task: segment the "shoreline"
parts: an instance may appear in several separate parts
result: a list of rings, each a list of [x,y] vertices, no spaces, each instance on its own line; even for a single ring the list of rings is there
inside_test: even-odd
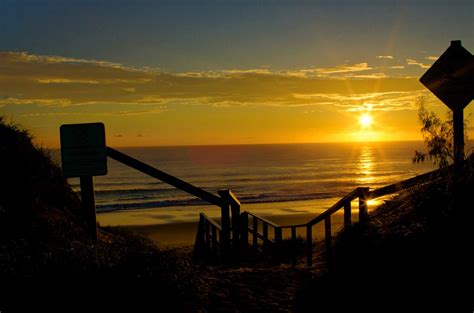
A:
[[[128,225],[112,226],[122,228],[144,235],[150,239],[161,248],[174,248],[194,245],[198,223],[197,221],[190,221],[186,222],[181,222],[162,224],[136,225]],[[267,215],[261,216],[269,219],[276,224],[281,226],[303,224],[315,217],[315,214],[307,214]],[[332,217],[332,228],[334,236],[342,227],[343,223],[343,214],[338,212]],[[324,223],[319,223],[313,227],[313,235],[316,240],[322,240],[324,237]],[[358,222],[358,210],[354,209],[352,213],[352,222]],[[305,237],[305,227],[301,227],[297,229],[297,236]],[[283,239],[291,237],[290,229],[284,229],[283,234]],[[269,228],[269,237],[274,238],[273,229]],[[215,220],[220,223],[219,219]],[[251,238],[251,233],[248,237]]]
[[[97,214],[97,219],[102,226],[108,226],[124,228],[147,236],[160,247],[172,248],[177,247],[189,246],[194,244],[200,212],[204,212],[220,224],[221,208],[212,205],[200,206],[174,207],[116,211]],[[242,211],[249,211],[270,220],[280,226],[304,224],[326,210],[339,200],[339,198],[329,198],[321,200],[304,200],[288,202],[247,204],[242,205]],[[343,209],[333,215],[332,222],[333,235],[343,224]],[[318,240],[324,238],[324,223],[313,226],[313,236]],[[358,221],[358,204],[355,200],[352,205],[352,222]],[[381,202],[369,202],[369,212],[377,207]],[[304,227],[297,228],[297,236],[306,236]],[[283,229],[283,238],[290,237],[290,229]],[[270,226],[269,233],[271,238],[273,235],[273,230]]]

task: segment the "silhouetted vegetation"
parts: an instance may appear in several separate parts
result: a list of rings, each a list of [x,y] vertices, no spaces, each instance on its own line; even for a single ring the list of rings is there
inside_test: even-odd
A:
[[[320,300],[320,312],[363,309],[381,311],[439,311],[452,312],[471,311],[473,306],[472,265],[473,230],[472,225],[472,191],[474,187],[473,157],[469,164],[464,167],[463,176],[456,180],[449,176],[411,189],[383,205],[371,214],[365,224],[358,223],[347,229],[338,236],[333,248],[334,252],[331,270],[314,280],[300,293],[298,311],[313,312],[316,294]]]
[[[158,304],[159,308],[170,304],[177,311],[190,311],[195,305],[195,278],[190,259],[176,251],[161,251],[147,239],[121,229],[101,228],[97,243],[88,239],[81,216],[80,201],[63,177],[59,166],[51,158],[48,152],[33,145],[31,135],[24,129],[0,119],[0,279],[1,283],[0,310],[5,312],[20,311],[32,306],[37,311],[57,309],[67,311],[83,308],[87,311],[102,307],[107,309],[130,307],[136,309]]]
[[[432,161],[434,165],[438,165],[440,168],[448,165],[453,162],[454,158],[453,131],[453,123],[452,112],[449,110],[449,118],[445,121],[441,120],[434,112],[429,112],[426,108],[424,99],[420,97],[418,116],[420,122],[422,126],[420,130],[428,150],[425,152],[416,151],[412,161],[416,163],[425,162],[427,158]],[[468,140],[466,130],[464,134],[465,142]],[[465,120],[464,130],[467,129]]]

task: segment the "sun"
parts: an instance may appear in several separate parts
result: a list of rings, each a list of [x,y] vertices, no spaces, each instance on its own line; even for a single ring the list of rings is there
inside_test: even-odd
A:
[[[359,121],[360,125],[364,128],[367,128],[371,126],[373,121],[372,117],[371,115],[366,113],[367,114],[364,114],[359,117]]]

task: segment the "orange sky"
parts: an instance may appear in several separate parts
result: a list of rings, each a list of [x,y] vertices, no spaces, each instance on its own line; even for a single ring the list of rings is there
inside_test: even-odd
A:
[[[425,5],[416,1],[375,1],[365,6],[356,1],[277,2],[273,1],[239,2],[226,5],[213,2],[175,4],[157,1],[121,1],[119,6],[107,1],[98,3],[78,0],[73,3],[47,0],[40,2],[9,1],[0,12],[0,114],[30,129],[39,144],[58,148],[60,124],[101,122],[105,124],[108,144],[112,146],[136,146],[315,142],[421,140],[417,115],[420,98],[424,98],[427,108],[445,117],[447,108],[417,81],[429,67],[449,46],[450,40],[461,39],[465,48],[473,52],[473,2],[460,0],[435,1]],[[470,138],[474,137],[472,104],[465,109]],[[364,129],[358,121],[361,114],[370,114],[374,122]]]
[[[337,65],[331,68],[306,68],[282,71],[275,71],[264,67],[255,69],[169,73],[152,69],[134,68],[102,61],[64,58],[57,56],[41,56],[24,53],[2,52],[0,56],[2,94],[0,105],[7,116],[31,129],[38,142],[50,147],[57,147],[60,124],[102,121],[106,124],[107,142],[113,146],[267,143],[306,142],[420,140],[417,112],[420,97],[424,97],[428,107],[444,116],[447,108],[419,83],[417,77],[404,76],[404,67],[417,66],[422,74],[435,57],[426,57],[420,65],[392,66],[393,58],[384,66],[374,66],[369,62]],[[360,115],[369,112],[373,119],[372,127],[362,128],[358,121]],[[470,120],[473,106],[466,108],[466,117]]]

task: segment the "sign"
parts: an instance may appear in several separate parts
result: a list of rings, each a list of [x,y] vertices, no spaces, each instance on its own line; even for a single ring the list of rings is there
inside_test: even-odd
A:
[[[61,125],[60,130],[61,154],[63,173],[65,177],[79,177],[105,175],[107,174],[107,162],[105,136],[105,129],[103,123],[87,123],[83,124],[69,124]]]
[[[474,97],[474,58],[472,54],[461,45],[461,40],[452,41],[450,46],[420,79],[420,82],[425,86],[453,111],[464,109],[471,101]]]

